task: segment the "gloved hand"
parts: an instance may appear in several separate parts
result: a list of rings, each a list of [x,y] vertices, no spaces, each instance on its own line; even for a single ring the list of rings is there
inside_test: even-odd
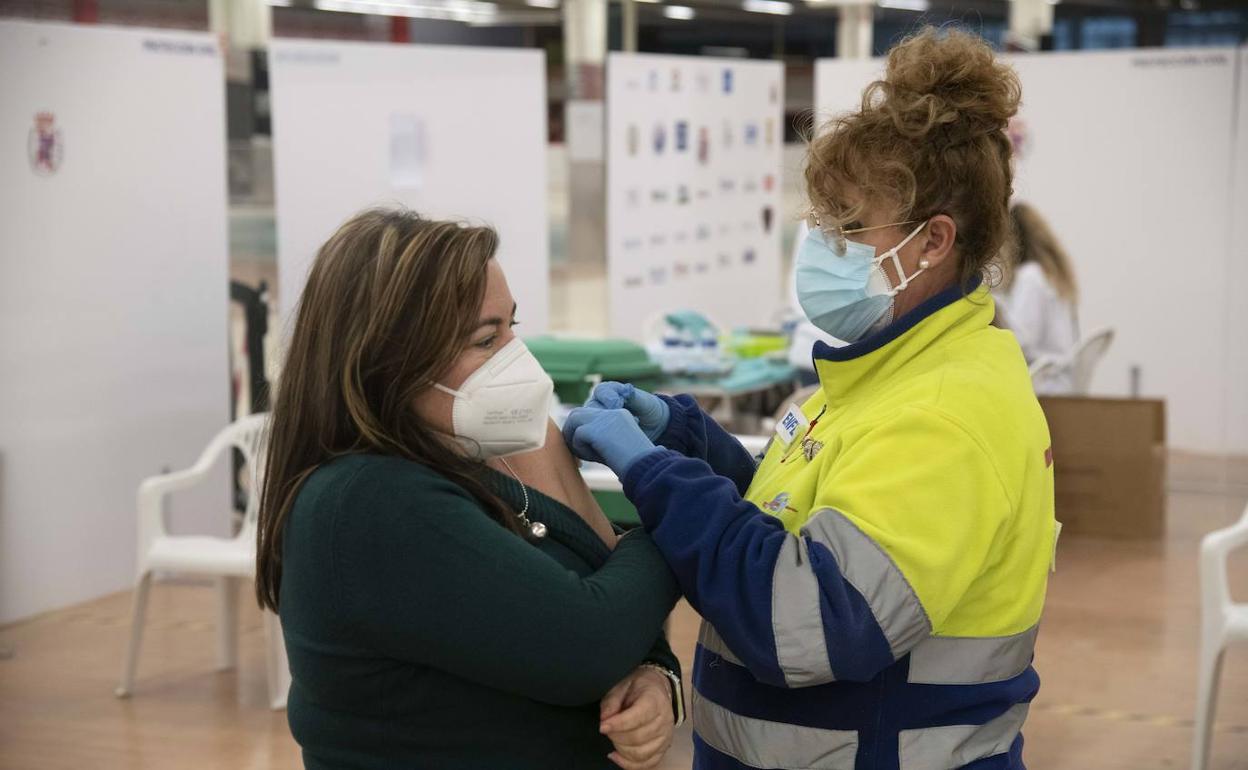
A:
[[[563,435],[573,454],[582,459],[607,465],[622,479],[634,462],[642,456],[657,449],[642,431],[636,418],[629,412],[623,409],[604,409],[597,407],[582,407],[572,411],[564,425]]]
[[[615,382],[604,382],[596,386],[585,406],[606,409],[626,409],[638,419],[641,429],[652,442],[657,441],[666,429],[670,418],[670,408],[664,400],[648,392],[638,389],[634,385]]]

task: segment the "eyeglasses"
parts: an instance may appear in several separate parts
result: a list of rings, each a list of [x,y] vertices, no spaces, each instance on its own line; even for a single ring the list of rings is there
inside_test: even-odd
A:
[[[915,219],[880,225],[847,229],[839,226],[833,226],[829,228],[823,227],[816,213],[812,211],[807,216],[807,224],[810,229],[819,229],[824,235],[827,242],[837,256],[844,256],[847,251],[847,240],[845,236],[865,232],[910,224],[920,221]]]

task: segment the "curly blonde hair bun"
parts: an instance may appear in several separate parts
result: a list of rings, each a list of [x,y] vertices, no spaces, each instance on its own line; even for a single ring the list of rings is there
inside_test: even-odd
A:
[[[894,211],[897,221],[925,219],[943,213],[953,218],[958,227],[956,244],[964,286],[985,272],[1010,234],[1008,207],[1012,193],[1011,146],[1004,129],[1020,105],[1021,87],[1013,68],[997,59],[989,46],[979,37],[957,30],[926,29],[893,48],[888,56],[885,76],[866,87],[859,109],[831,120],[810,144],[806,172],[807,193],[813,209],[825,221],[841,224],[858,219],[865,208],[879,205]]]

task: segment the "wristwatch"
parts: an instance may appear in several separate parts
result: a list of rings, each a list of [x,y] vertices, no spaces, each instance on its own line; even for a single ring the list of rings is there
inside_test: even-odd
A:
[[[667,667],[655,662],[648,661],[642,663],[640,667],[653,669],[667,678],[671,687],[672,707],[676,726],[680,726],[685,722],[686,714],[682,682],[679,675]]]

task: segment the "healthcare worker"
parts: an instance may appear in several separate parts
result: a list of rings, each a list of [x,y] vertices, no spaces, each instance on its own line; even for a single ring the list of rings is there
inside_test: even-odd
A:
[[[576,455],[612,466],[690,602],[705,619],[696,655],[693,700],[696,768],[803,768],[829,770],[923,770],[1023,768],[1021,728],[1040,682],[1031,662],[1056,538],[1049,434],[1015,337],[990,325],[995,307],[981,276],[1007,236],[1011,175],[1005,125],[1020,103],[1020,82],[978,37],[929,29],[891,51],[884,79],[869,86],[860,109],[836,120],[810,147],[806,177],[813,226],[800,254],[799,288],[803,309],[812,322],[849,345],[813,347],[821,391],[782,422],[760,465],[687,397],[660,398],[618,383],[600,385],[587,406],[570,414],[563,433]]]

